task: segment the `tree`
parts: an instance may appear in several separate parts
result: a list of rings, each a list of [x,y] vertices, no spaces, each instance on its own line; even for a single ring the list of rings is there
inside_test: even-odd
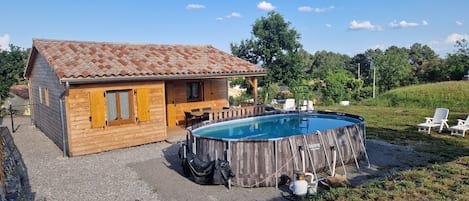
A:
[[[16,46],[10,44],[10,48],[9,51],[4,50],[0,52],[0,100],[1,100],[0,104],[2,104],[4,99],[9,96],[9,90],[11,86],[25,81],[23,77],[24,67],[25,69],[26,60],[28,56],[28,50],[26,50]]]
[[[317,51],[312,57],[313,62],[311,67],[312,71],[312,76],[313,78],[317,78],[324,79],[328,71],[336,71],[345,69],[349,69],[349,65],[351,61],[350,57],[346,55],[344,55],[337,53],[325,51]]]
[[[452,54],[448,54],[447,63],[449,76],[451,80],[461,80],[466,73],[468,73],[469,69],[469,50],[468,41],[464,39],[461,40],[456,42],[456,43],[455,47],[458,48],[456,53]]]
[[[353,77],[350,72],[342,69],[336,71],[328,70],[326,73],[324,80],[324,84],[318,82],[320,90],[322,95],[322,99],[326,104],[330,104],[337,103],[340,101],[349,100],[359,100],[361,97],[361,91],[363,87],[363,80],[358,80]]]
[[[267,71],[267,77],[265,78],[265,82],[261,82],[260,85],[269,85],[269,83],[276,82],[289,86],[294,86],[298,79],[302,77],[305,62],[302,61],[303,56],[299,53],[302,49],[302,45],[299,43],[300,35],[295,29],[289,28],[290,23],[285,21],[281,14],[274,12],[269,12],[267,17],[262,17],[256,20],[253,26],[251,39],[243,40],[238,44],[230,43],[232,53],[237,56],[253,63],[262,65]]]
[[[434,65],[438,65],[439,61],[438,60],[438,56],[429,46],[420,44],[415,42],[410,48],[409,53],[409,62],[412,67],[413,74],[415,78],[418,82],[437,81],[436,77],[429,75],[436,70]]]
[[[406,86],[411,84],[415,81],[412,75],[411,66],[408,59],[409,57],[408,52],[406,48],[399,48],[395,46],[390,46],[385,52],[383,56],[378,58],[376,62],[377,72],[380,78],[377,82],[379,87],[378,88],[380,92],[384,92],[397,87]]]

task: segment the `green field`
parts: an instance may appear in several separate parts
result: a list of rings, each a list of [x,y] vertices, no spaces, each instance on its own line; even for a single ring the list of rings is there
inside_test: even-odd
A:
[[[394,89],[387,92],[379,96],[375,99],[368,99],[360,103],[361,105],[394,107],[415,108],[431,108],[442,107],[449,108],[451,110],[462,112],[469,111],[469,81],[450,81],[448,82],[444,82],[411,86]]]
[[[450,109],[449,118],[449,125],[455,125],[458,119],[465,119],[469,112],[469,82],[447,82],[407,87],[394,90],[382,95],[375,100],[367,100],[357,106],[317,106],[316,109],[323,110],[339,111],[364,116],[366,120],[367,138],[374,139],[381,139],[394,144],[407,145],[413,145],[416,151],[428,153],[436,156],[430,160],[424,161],[410,170],[400,172],[383,180],[373,180],[361,186],[353,188],[338,188],[321,193],[310,199],[317,200],[469,200],[469,134],[465,138],[450,136],[449,131],[445,131],[441,134],[434,131],[430,135],[417,132],[416,124],[424,122],[424,117],[433,117],[434,107],[445,107]]]

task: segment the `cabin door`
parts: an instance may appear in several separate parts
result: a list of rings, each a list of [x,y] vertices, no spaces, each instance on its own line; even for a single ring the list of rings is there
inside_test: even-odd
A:
[[[176,118],[175,105],[175,96],[174,83],[172,82],[167,82],[165,83],[166,101],[166,110],[167,114],[166,115],[168,127],[171,127],[176,126]]]

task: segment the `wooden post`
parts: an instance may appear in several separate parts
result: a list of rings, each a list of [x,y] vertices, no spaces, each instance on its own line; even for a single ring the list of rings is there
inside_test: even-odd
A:
[[[253,99],[254,105],[257,105],[258,101],[257,84],[257,77],[252,77],[248,80],[249,84],[253,87]]]

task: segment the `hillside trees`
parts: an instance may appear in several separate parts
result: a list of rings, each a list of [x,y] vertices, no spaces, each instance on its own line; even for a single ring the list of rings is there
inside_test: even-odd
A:
[[[431,81],[442,81],[439,79],[443,79],[443,77],[435,76],[437,74],[442,73],[440,68],[438,68],[438,64],[441,62],[437,55],[429,46],[418,43],[414,43],[409,50],[409,62],[412,67],[413,74],[419,83]]]
[[[349,64],[351,60],[349,56],[327,51],[318,51],[313,55],[312,56],[311,75],[313,78],[317,78],[324,79],[328,71],[335,71],[347,69],[347,65]]]
[[[28,50],[23,49],[14,45],[10,45],[10,48],[7,52],[6,50],[0,51],[0,101],[1,99],[0,105],[9,95],[9,90],[11,86],[19,83],[24,82],[23,73],[27,57],[28,57]]]
[[[464,39],[463,40],[457,41],[455,46],[457,49],[456,53],[452,54],[449,54],[447,60],[446,58],[448,69],[448,75],[450,80],[461,80],[463,76],[464,75],[468,73],[469,69],[469,48],[468,41]]]
[[[409,63],[409,56],[408,52],[406,48],[400,48],[395,46],[391,46],[385,51],[384,55],[378,58],[376,62],[377,72],[379,79],[377,81],[379,87],[379,91],[382,92],[398,87],[405,86],[416,83],[416,79],[412,74],[411,66]]]
[[[267,70],[267,76],[259,80],[259,86],[263,86],[264,98],[268,101],[268,96],[278,90],[270,90],[268,86],[288,86],[291,92],[303,91],[311,88],[311,83],[315,83],[316,94],[321,96],[322,100],[327,103],[336,103],[342,100],[359,100],[372,96],[374,80],[378,94],[399,87],[422,83],[452,80],[460,80],[469,69],[469,48],[466,40],[458,41],[455,46],[458,50],[453,54],[449,54],[446,59],[439,57],[429,46],[418,43],[412,44],[409,48],[403,47],[391,46],[384,50],[378,49],[369,49],[352,57],[348,55],[322,50],[316,52],[312,54],[304,50],[299,42],[300,34],[292,28],[290,22],[286,22],[281,15],[275,12],[270,12],[266,17],[262,17],[256,20],[252,27],[252,34],[251,38],[243,40],[238,43],[230,43],[232,54],[250,62],[263,67]],[[244,85],[250,91],[249,86],[239,79],[231,83]],[[373,69],[371,63],[375,64]]]

